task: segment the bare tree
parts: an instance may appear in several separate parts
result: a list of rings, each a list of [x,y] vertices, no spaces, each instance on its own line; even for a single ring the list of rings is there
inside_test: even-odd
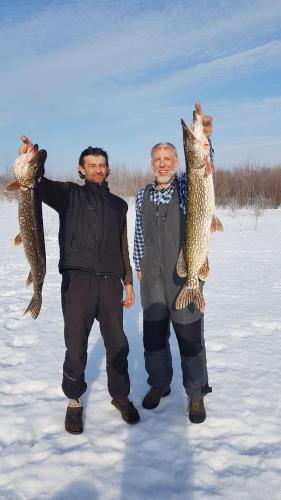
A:
[[[258,206],[260,211],[265,208],[277,208],[281,206],[281,165],[258,167],[248,163],[228,170],[224,169],[216,169],[214,176],[214,180],[216,200],[217,205],[223,207],[230,207],[234,216],[238,208]],[[150,169],[136,170],[124,164],[117,164],[111,166],[111,172],[108,178],[111,190],[121,196],[134,196],[140,188],[153,181],[153,175]],[[15,194],[4,193],[4,188],[12,179],[11,168],[7,166],[0,178],[0,197],[8,199],[15,199]],[[78,176],[74,178],[73,174],[69,175],[64,174],[59,179],[56,174],[56,180],[64,180],[80,182]],[[263,208],[260,207],[261,203]]]

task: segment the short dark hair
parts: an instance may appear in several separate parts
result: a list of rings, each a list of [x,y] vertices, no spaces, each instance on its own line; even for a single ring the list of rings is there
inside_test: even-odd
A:
[[[89,146],[87,149],[83,150],[79,158],[79,165],[83,166],[83,161],[85,156],[93,155],[94,156],[102,156],[105,158],[107,167],[109,166],[108,161],[108,155],[106,151],[102,149],[103,148]]]
[[[84,161],[84,157],[91,155],[94,156],[102,156],[105,158],[107,170],[107,177],[109,174],[109,169],[108,154],[106,151],[99,147],[94,147],[90,146],[81,152],[79,159],[79,165],[83,167]],[[85,179],[85,175],[79,170],[78,169],[78,173],[81,179]]]

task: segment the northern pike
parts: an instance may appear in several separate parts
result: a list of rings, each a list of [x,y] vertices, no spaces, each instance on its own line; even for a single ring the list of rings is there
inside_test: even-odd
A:
[[[46,271],[46,257],[44,235],[41,198],[38,183],[44,172],[44,165],[47,155],[45,150],[38,150],[38,146],[36,145],[29,148],[27,152],[16,159],[13,166],[13,172],[16,180],[5,187],[5,191],[19,191],[18,200],[18,213],[20,232],[15,238],[14,243],[16,246],[23,242],[25,254],[30,267],[30,271],[26,281],[26,287],[33,282],[34,293],[30,303],[23,314],[30,312],[35,320],[39,314],[42,303],[42,289]]]
[[[215,201],[209,141],[205,135],[203,129],[202,120],[199,114],[194,111],[192,125],[190,129],[182,119],[183,139],[186,167],[187,196],[186,203],[186,218],[185,241],[177,262],[177,272],[180,277],[186,278],[186,282],[177,297],[175,305],[176,309],[183,309],[190,303],[194,303],[202,313],[205,308],[205,303],[199,279],[205,281],[209,274],[208,255],[209,238],[211,231],[223,231],[223,226],[219,220],[215,215]]]

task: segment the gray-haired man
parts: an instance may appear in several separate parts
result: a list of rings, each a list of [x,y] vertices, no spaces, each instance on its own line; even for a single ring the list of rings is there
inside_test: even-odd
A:
[[[204,336],[204,316],[193,304],[182,310],[175,310],[175,300],[185,280],[177,276],[176,263],[184,238],[186,195],[186,175],[179,176],[175,174],[178,164],[177,149],[170,143],[159,143],[152,148],[151,155],[152,170],[155,176],[155,183],[148,185],[137,193],[136,204],[136,218],[134,252],[134,260],[140,284],[143,313],[143,333],[145,364],[150,388],[143,400],[143,408],[152,409],[158,406],[161,399],[169,394],[173,371],[169,341],[170,331],[170,321],[172,322],[180,349],[183,383],[189,399],[189,417],[192,423],[202,423],[206,417],[203,396],[212,391],[209,386]],[[210,136],[212,129],[212,119],[203,115],[200,105],[196,105],[196,110],[201,114],[206,135]]]

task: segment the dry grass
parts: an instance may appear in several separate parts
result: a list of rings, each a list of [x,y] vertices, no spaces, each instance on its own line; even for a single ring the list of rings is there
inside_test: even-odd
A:
[[[266,167],[258,167],[247,164],[236,167],[230,170],[217,169],[214,175],[214,179],[216,198],[216,204],[223,207],[232,206],[237,208],[246,207],[262,206],[264,208],[278,208],[281,204],[281,165]],[[153,176],[150,170],[140,172],[132,170],[125,165],[117,165],[112,167],[110,175],[108,179],[111,191],[123,197],[130,196],[134,196],[139,189],[149,183],[153,180]],[[8,194],[3,191],[5,186],[12,180],[8,173],[4,173],[0,178],[0,197],[4,198],[8,200],[15,199],[16,194]],[[79,182],[78,178],[74,178],[70,176],[60,180]]]
[[[122,196],[135,196],[138,190],[147,184],[152,183],[154,178],[151,170],[144,171],[142,172],[130,170],[126,165],[118,165],[111,168],[111,172],[108,179],[110,188],[115,194]]]
[[[234,204],[239,208],[248,206],[263,205],[264,208],[278,208],[281,204],[281,166],[263,167],[259,168],[248,165],[243,165],[230,170],[217,170],[214,175],[214,180],[217,205],[224,207]]]

